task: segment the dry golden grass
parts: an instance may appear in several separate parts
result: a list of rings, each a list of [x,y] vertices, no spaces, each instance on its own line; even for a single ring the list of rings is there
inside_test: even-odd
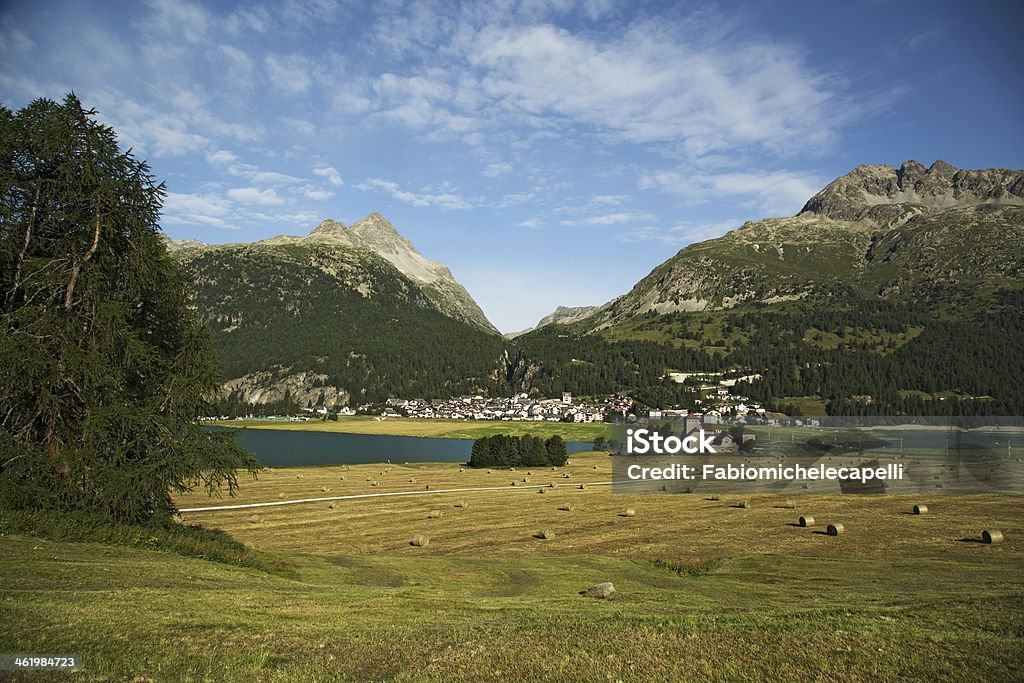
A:
[[[594,483],[611,481],[611,459],[602,453],[573,455],[571,465],[544,473],[544,487],[555,481],[554,495],[536,496],[538,488],[516,481],[506,470],[459,470],[458,464],[398,464],[382,476],[379,465],[280,469],[262,473],[258,481],[245,481],[235,499],[212,500],[196,493],[178,498],[180,508],[277,501],[282,493],[285,500],[393,492],[417,492],[413,495],[338,500],[332,510],[323,502],[183,514],[185,522],[223,530],[258,549],[351,554],[410,553],[409,538],[419,533],[430,535],[431,545],[417,553],[482,557],[540,554],[621,556],[642,559],[670,556],[718,557],[765,554],[844,558],[913,557],[957,560],[977,558],[980,552],[1021,555],[1024,543],[987,547],[961,539],[980,539],[982,529],[1000,529],[1010,539],[1024,535],[1024,496],[934,495],[924,501],[921,496],[802,495],[793,498],[795,509],[784,508],[784,495],[721,495],[719,501],[702,494],[613,494],[610,487]],[[823,529],[831,523],[843,523],[845,534],[827,538]],[[538,543],[535,534],[545,527],[558,535],[548,542]],[[437,490],[494,486],[498,490],[443,493]],[[816,528],[799,528],[799,516],[814,516]],[[927,516],[912,515],[914,504],[929,504]],[[431,509],[450,511],[439,519],[427,519]],[[569,501],[575,507],[571,516],[558,509]],[[248,521],[254,513],[264,520],[256,526]],[[633,518],[621,515],[627,507],[637,511]],[[375,488],[364,480],[370,475],[380,484]],[[748,510],[735,506],[743,500],[751,501]],[[563,472],[572,476],[561,484]],[[454,507],[461,500],[467,508]]]

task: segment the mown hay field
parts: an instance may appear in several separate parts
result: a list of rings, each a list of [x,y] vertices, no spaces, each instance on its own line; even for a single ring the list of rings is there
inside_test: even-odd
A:
[[[1022,554],[1024,496],[719,495],[612,494],[607,454],[576,454],[565,468],[476,471],[450,464],[380,465],[275,469],[243,483],[238,497],[216,501],[194,493],[179,498],[181,508],[407,492],[412,495],[353,498],[224,511],[182,512],[183,521],[222,530],[256,548],[269,572],[142,549],[47,541],[23,536],[0,537],[0,650],[78,652],[86,658],[79,680],[470,680],[1019,680],[1024,656],[1024,564]],[[618,591],[612,600],[581,597],[579,592],[609,580]],[[996,546],[980,543],[982,529],[1001,529],[1007,541]],[[826,524],[844,524],[841,536],[825,535]],[[815,527],[798,527],[799,516],[814,516]],[[913,515],[914,504],[928,504],[928,515]],[[443,489],[486,488],[497,490],[438,492]]]

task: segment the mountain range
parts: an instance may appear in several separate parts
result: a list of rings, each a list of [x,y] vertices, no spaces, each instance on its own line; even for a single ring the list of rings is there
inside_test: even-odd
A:
[[[975,410],[1024,402],[988,375],[972,379],[968,370],[942,373],[938,365],[962,362],[945,358],[980,321],[1003,353],[1017,350],[1024,276],[1024,170],[962,170],[938,160],[928,168],[912,160],[900,166],[862,165],[824,187],[795,216],[750,221],[721,237],[687,246],[639,281],[629,292],[600,306],[560,307],[532,328],[503,339],[447,268],[424,258],[386,219],[375,213],[349,227],[327,219],[304,237],[280,236],[252,244],[215,246],[169,242],[174,254],[197,278],[197,308],[210,323],[214,346],[227,372],[227,392],[240,404],[353,402],[434,393],[527,391],[541,396],[568,391],[586,395],[627,389],[651,405],[679,402],[693,389],[665,380],[669,370],[764,371],[765,379],[745,391],[765,401],[793,399],[822,410],[925,410],[967,400]],[[892,365],[898,363],[928,379],[920,381]],[[351,358],[360,358],[361,374],[351,371]],[[893,375],[872,384],[870,373]],[[318,338],[320,347],[297,350]],[[766,366],[774,364],[780,375],[774,379]]]

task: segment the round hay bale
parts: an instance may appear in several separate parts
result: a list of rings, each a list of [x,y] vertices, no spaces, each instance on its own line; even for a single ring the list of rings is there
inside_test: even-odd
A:
[[[586,488],[586,484],[581,483],[578,487],[579,490],[585,490]]]
[[[248,519],[249,523],[254,524],[258,524],[263,522],[263,517],[257,514],[252,514]]]
[[[541,494],[545,494],[547,493],[547,489],[543,488],[539,488],[538,491]]]
[[[332,510],[336,508],[336,504],[333,502],[331,502],[327,507],[329,508],[327,509],[332,509]]]
[[[527,474],[528,476],[532,476],[533,474],[533,472],[532,471],[528,471]]]
[[[752,507],[749,501],[745,500],[743,500],[738,503],[736,507],[744,509],[748,509]]]
[[[485,472],[488,474],[492,474],[492,470],[489,469]]]
[[[1004,542],[1004,537],[1001,531],[995,530],[984,530],[982,533],[982,539],[985,544],[1000,544]]]
[[[571,475],[568,473],[563,473],[562,477],[566,479],[570,478]]]
[[[813,527],[815,524],[815,518],[812,516],[801,516],[798,522],[800,527]]]
[[[835,523],[827,525],[826,530],[827,534],[831,536],[837,536],[841,534],[845,531],[843,524],[839,523]]]
[[[711,501],[718,501],[720,500],[720,496],[718,495],[713,495],[709,497],[710,502]]]
[[[433,519],[437,519],[443,517],[443,511],[435,509],[428,513],[428,518]]]
[[[339,479],[343,481],[346,480],[346,476],[345,475],[341,475]]]
[[[409,483],[416,483],[416,479],[414,478],[410,478],[409,481]]]
[[[556,482],[549,482],[548,488],[554,488],[557,486]]]
[[[299,474],[297,476],[296,474],[296,479],[299,479],[303,478],[303,475]]]
[[[277,497],[280,499],[285,499],[286,497],[284,493],[279,493]]]
[[[796,506],[795,500],[787,499],[782,502],[781,507],[785,509],[794,509]]]
[[[330,490],[328,487],[324,486],[321,487],[321,492],[329,492]]]
[[[422,535],[415,535],[410,541],[410,545],[417,547],[428,547],[430,540],[428,536]]]
[[[371,481],[371,486],[374,487],[379,487],[379,482],[377,481]]]
[[[459,468],[459,473],[463,473],[464,472],[464,468]]]
[[[523,477],[522,480],[523,483],[529,483],[530,479],[527,477]]]
[[[464,509],[468,507],[468,503],[465,501],[460,500],[455,502],[453,507],[457,508]]]
[[[621,514],[621,516],[626,517],[631,517],[635,516],[636,512],[633,508],[626,508]]]
[[[913,508],[913,514],[918,515],[923,515],[928,513],[928,509],[927,505],[915,505]]]
[[[575,509],[573,504],[568,502],[563,504],[557,508],[561,511],[572,511]]]
[[[555,533],[552,529],[545,528],[540,531],[537,535],[540,539],[549,540],[553,539],[555,537]]]
[[[596,465],[593,465],[593,469],[595,470],[599,469],[598,465],[594,464]]]

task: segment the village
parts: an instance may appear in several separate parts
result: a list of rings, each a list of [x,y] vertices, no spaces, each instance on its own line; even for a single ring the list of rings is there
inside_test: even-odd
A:
[[[607,415],[627,415],[633,407],[633,399],[627,395],[617,394],[610,396],[602,403],[574,402],[572,394],[567,392],[559,399],[541,399],[531,398],[524,392],[511,397],[462,396],[446,399],[389,399],[380,417],[403,417],[429,419],[454,419],[567,422],[584,423],[605,421]]]
[[[671,372],[667,375],[673,380],[681,383],[692,376],[712,383],[701,386],[703,397],[694,399],[694,406],[665,409],[642,409],[629,394],[617,393],[600,400],[575,400],[571,392],[564,392],[560,398],[537,398],[521,393],[508,397],[487,397],[480,395],[464,395],[450,398],[414,399],[390,398],[382,406],[378,404],[365,404],[354,407],[345,406],[335,411],[338,416],[373,415],[379,420],[399,418],[450,420],[477,420],[527,422],[564,422],[569,423],[626,422],[644,425],[660,421],[677,421],[685,423],[688,431],[693,425],[714,425],[721,421],[733,424],[779,424],[783,416],[770,414],[762,405],[753,402],[746,396],[733,394],[737,380],[713,377],[722,373],[687,373]],[[324,406],[307,407],[301,414],[292,416],[290,420],[303,421],[317,417],[324,418],[331,412]],[[807,426],[815,426],[815,420],[806,420]],[[760,379],[759,374],[740,379]]]

